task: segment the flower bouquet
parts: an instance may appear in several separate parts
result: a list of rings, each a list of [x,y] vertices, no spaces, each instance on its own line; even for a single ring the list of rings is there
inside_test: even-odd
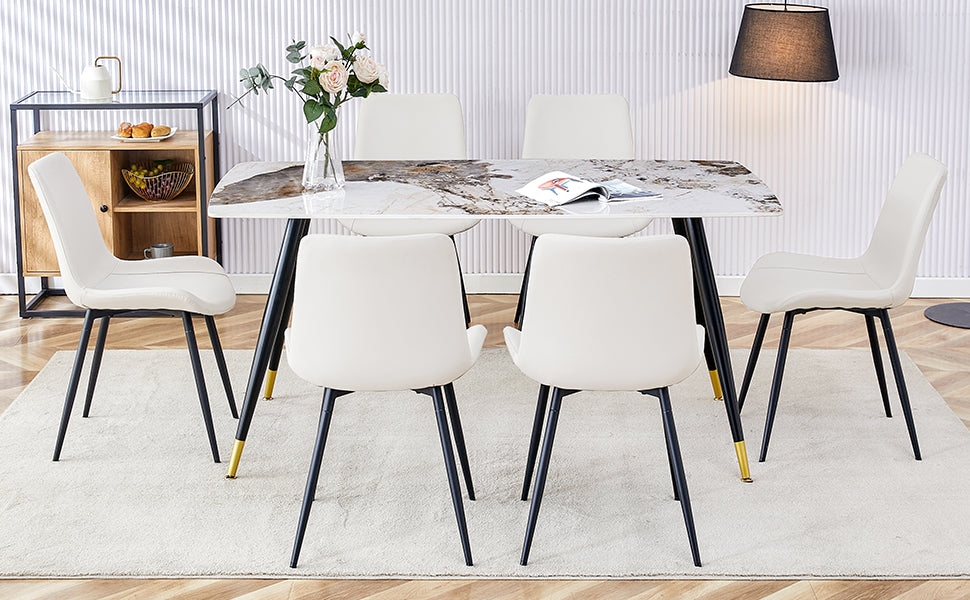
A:
[[[344,177],[336,140],[337,110],[341,105],[355,97],[366,97],[372,93],[387,92],[388,76],[386,67],[373,58],[362,33],[355,31],[346,47],[332,36],[330,44],[314,46],[307,49],[306,41],[295,41],[285,48],[287,61],[298,66],[288,79],[272,74],[260,63],[253,67],[240,69],[240,81],[246,90],[230,107],[250,93],[257,94],[274,88],[273,80],[281,80],[286,88],[300,97],[309,132],[306,160],[303,177],[304,190],[325,191],[340,189],[344,184]]]

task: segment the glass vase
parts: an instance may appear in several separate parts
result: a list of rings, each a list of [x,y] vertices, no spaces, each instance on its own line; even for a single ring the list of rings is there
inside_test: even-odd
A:
[[[325,133],[320,133],[318,122],[308,124],[308,142],[302,182],[304,190],[316,192],[336,191],[343,188],[345,181],[337,138],[337,130],[333,129]]]

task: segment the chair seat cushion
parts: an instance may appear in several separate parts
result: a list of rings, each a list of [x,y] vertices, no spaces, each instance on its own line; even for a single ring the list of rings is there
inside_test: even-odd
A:
[[[111,273],[94,286],[84,288],[81,292],[81,306],[89,309],[112,310],[160,310],[183,311],[207,315],[223,314],[235,306],[235,291],[223,268],[213,260],[198,256],[185,256],[138,261],[117,261]]]
[[[697,325],[695,330],[698,353],[692,365],[684,369],[682,378],[672,381],[656,379],[649,367],[635,372],[614,369],[616,362],[606,355],[592,356],[582,356],[582,343],[577,349],[586,368],[578,369],[573,365],[568,365],[551,361],[534,364],[524,364],[520,359],[520,352],[522,332],[514,327],[506,327],[503,331],[507,348],[513,361],[525,375],[542,384],[560,388],[593,391],[639,391],[664,387],[678,383],[694,372],[701,361],[704,344],[705,332],[703,326]]]
[[[594,237],[626,237],[642,230],[651,222],[652,218],[612,218],[598,217],[594,218],[578,217],[532,217],[527,219],[509,219],[510,224],[527,234],[537,236],[550,233]]]
[[[360,235],[369,236],[392,236],[437,233],[451,236],[466,231],[479,223],[481,219],[464,217],[430,218],[425,219],[401,218],[338,219],[341,225]]]
[[[307,339],[297,339],[292,327],[285,329],[286,359],[292,370],[301,378],[311,383],[322,387],[342,390],[376,392],[415,389],[445,385],[458,379],[474,365],[480,355],[487,333],[483,325],[474,325],[466,330],[469,353],[463,356],[453,355],[449,363],[438,362],[429,364],[426,358],[413,353],[396,361],[360,361],[351,356],[343,356],[321,368],[315,349],[307,345]],[[342,358],[347,359],[340,365]]]
[[[740,292],[742,302],[749,308],[763,314],[768,314],[800,309],[821,308],[889,308],[895,305],[892,291],[874,281],[866,271],[861,259],[830,258],[801,254],[779,252],[765,255],[756,262],[743,282]]]

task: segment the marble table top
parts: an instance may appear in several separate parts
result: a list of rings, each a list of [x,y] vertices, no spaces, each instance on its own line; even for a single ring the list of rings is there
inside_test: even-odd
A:
[[[545,216],[614,218],[633,217],[719,217],[780,215],[783,207],[768,187],[744,166],[732,161],[672,160],[467,160],[459,161],[345,161],[343,165],[347,181],[344,189],[336,192],[303,193],[301,182],[303,163],[251,162],[237,164],[221,180],[209,200],[208,215],[217,218],[443,218],[469,216],[481,218],[524,218]],[[661,196],[635,200],[579,201],[554,208],[517,193],[516,189],[549,171],[561,171],[592,182],[618,179]]]

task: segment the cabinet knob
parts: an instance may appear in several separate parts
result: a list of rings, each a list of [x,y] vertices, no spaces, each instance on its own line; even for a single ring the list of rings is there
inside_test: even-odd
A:
[[[108,212],[109,209],[107,205],[103,204],[100,206],[100,210],[103,214],[104,213]]]

